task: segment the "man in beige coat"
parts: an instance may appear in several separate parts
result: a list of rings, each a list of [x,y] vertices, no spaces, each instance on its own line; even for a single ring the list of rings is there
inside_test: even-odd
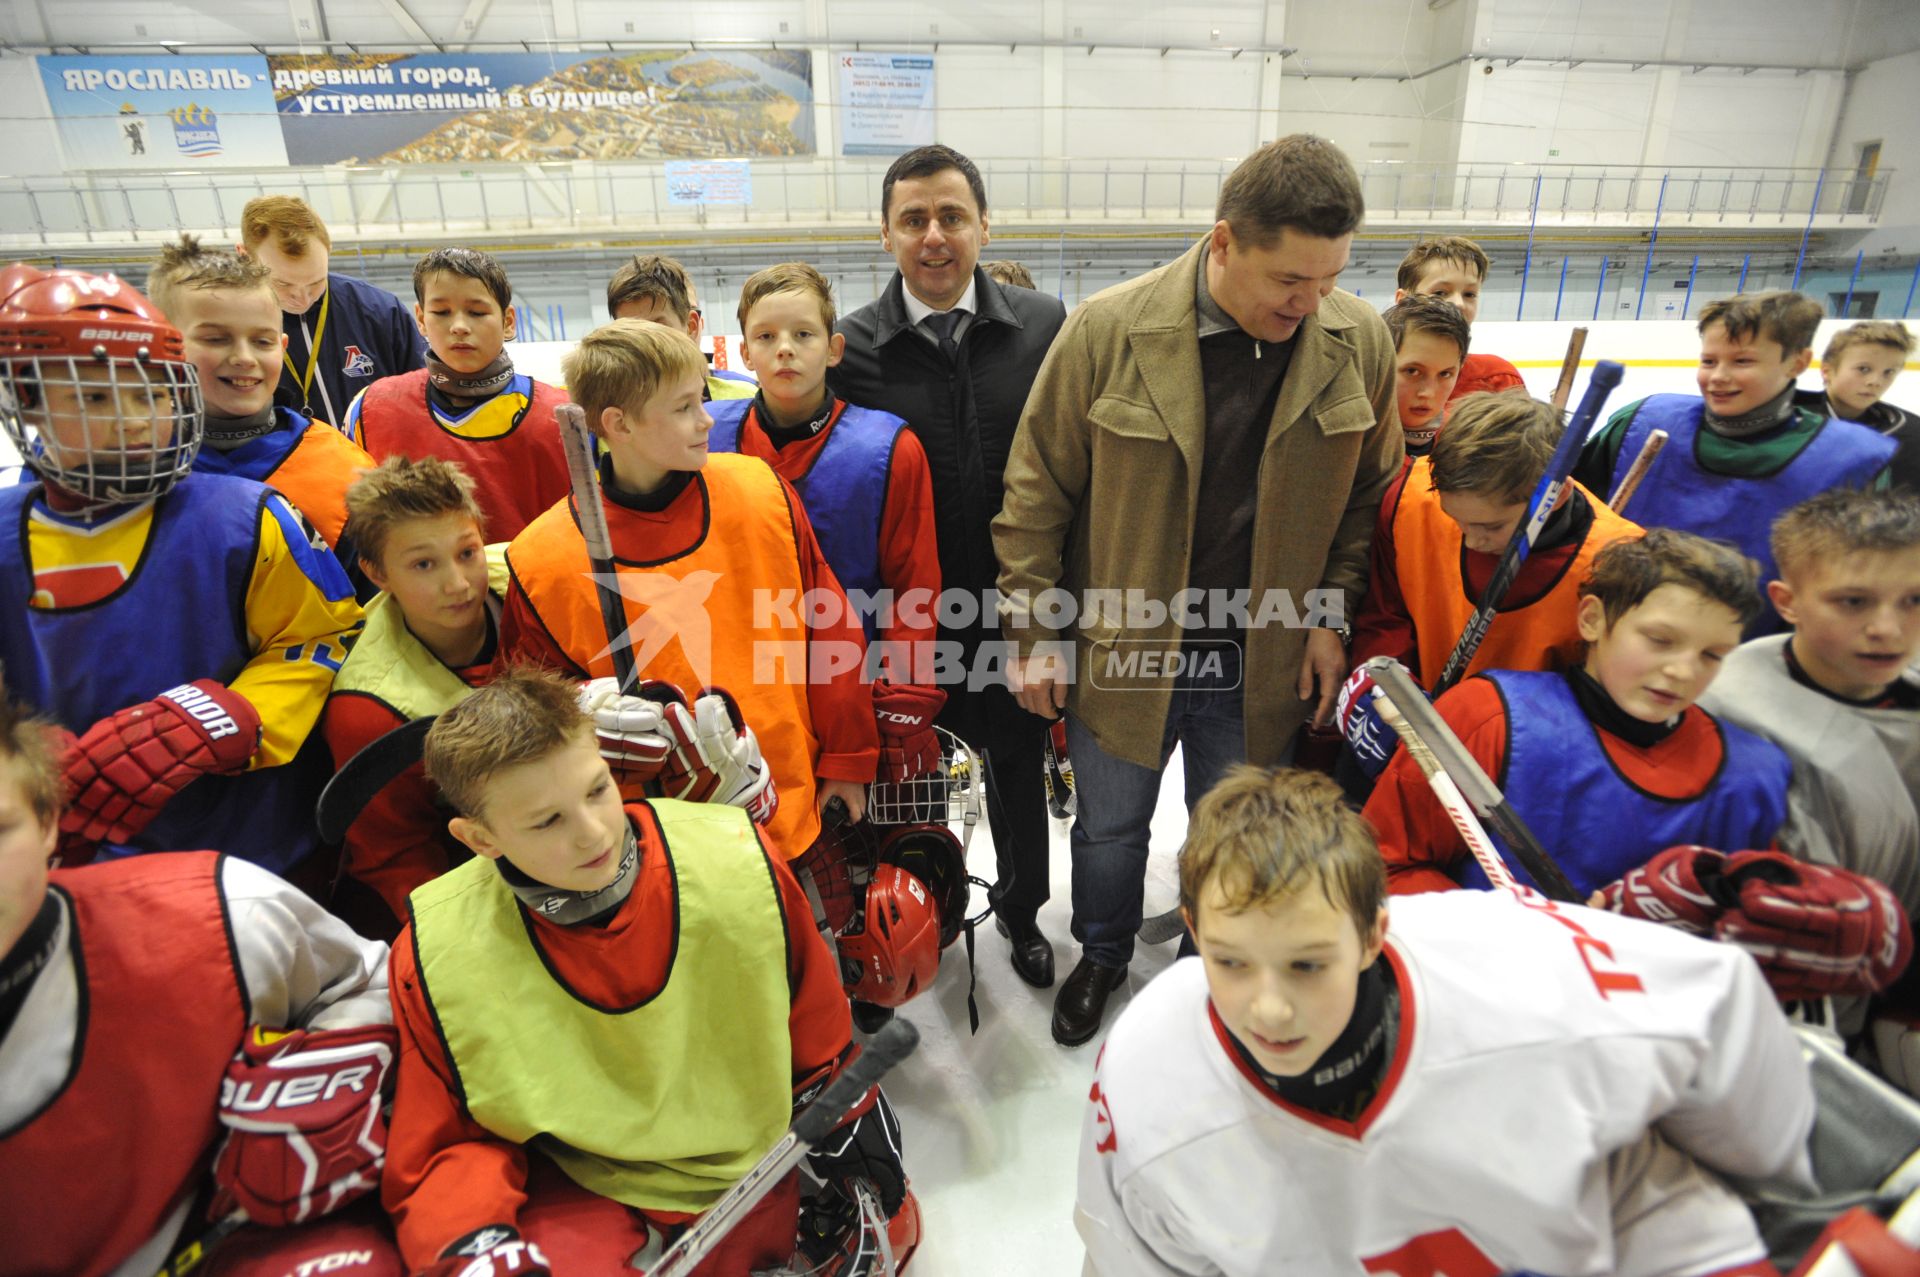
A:
[[[1068,318],[1032,387],[1007,466],[1004,504],[993,524],[1005,634],[1019,649],[1008,672],[1022,706],[1049,719],[1065,708],[1079,803],[1072,834],[1074,930],[1084,955],[1055,998],[1053,1036],[1071,1046],[1097,1034],[1109,993],[1123,981],[1141,911],[1149,825],[1165,760],[1182,744],[1189,809],[1232,762],[1283,763],[1303,722],[1325,720],[1346,670],[1341,631],[1363,592],[1376,505],[1404,458],[1392,405],[1393,343],[1376,312],[1336,286],[1364,210],[1356,172],[1332,143],[1298,134],[1261,147],[1223,185],[1215,225],[1204,240],[1172,264],[1092,297]]]

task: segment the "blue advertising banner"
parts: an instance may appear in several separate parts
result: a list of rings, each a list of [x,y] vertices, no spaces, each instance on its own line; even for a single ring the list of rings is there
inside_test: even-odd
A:
[[[875,53],[839,54],[840,105],[839,128],[842,155],[894,155],[935,141],[934,57],[923,55]]]
[[[668,161],[664,166],[669,203],[676,205],[749,205],[752,201],[752,188],[749,162],[745,160],[713,160],[709,161]]]
[[[143,57],[41,56],[36,59],[68,170],[99,169],[270,166],[288,163],[265,57],[245,55],[160,55]]]
[[[809,155],[815,151],[810,55],[803,50],[731,49],[581,54],[274,55],[268,59],[289,163],[393,163]]]

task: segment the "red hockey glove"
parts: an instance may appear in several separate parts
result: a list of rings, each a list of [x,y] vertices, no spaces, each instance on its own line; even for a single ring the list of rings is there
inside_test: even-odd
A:
[[[722,688],[704,687],[690,710],[685,705],[668,705],[663,716],[664,726],[674,742],[674,749],[658,780],[665,796],[696,802],[715,802],[743,807],[757,825],[768,822],[778,807],[778,793],[770,770],[763,762],[755,735],[746,724],[735,699]]]
[[[386,1147],[386,1124],[382,1114],[383,1090],[396,1053],[397,1034],[389,1025],[340,1030],[275,1032],[255,1027],[229,1066],[221,1087],[218,1118],[229,1131],[214,1168],[217,1191],[208,1215],[218,1219],[240,1207],[256,1223],[279,1227],[322,1216],[378,1187]]]
[[[638,796],[643,786],[658,779],[674,748],[674,740],[666,728],[663,715],[666,705],[686,706],[685,698],[673,684],[658,680],[641,680],[634,693],[622,695],[616,678],[602,676],[585,683],[580,690],[580,708],[594,720],[599,751],[622,789]]]
[[[883,1093],[876,1088],[873,1103],[864,1113],[834,1130],[808,1154],[809,1169],[818,1178],[851,1200],[854,1196],[852,1180],[867,1180],[879,1197],[884,1210],[889,1217],[899,1210],[906,1196],[907,1182],[901,1159],[900,1125]]]
[[[506,1225],[494,1225],[475,1230],[450,1245],[435,1262],[423,1270],[420,1277],[551,1277],[548,1261],[538,1245],[522,1238],[516,1229]]]
[[[1640,867],[1601,889],[1599,907],[1627,916],[1664,924],[1696,935],[1711,936],[1715,925],[1735,897],[1724,876],[1726,857],[1718,851],[1692,844],[1667,848]]]
[[[135,704],[95,723],[78,741],[66,760],[65,777],[70,796],[61,829],[89,840],[126,841],[144,828],[175,794],[201,775],[236,773],[244,769],[258,747],[261,731],[260,715],[246,699],[219,682],[204,679],[170,689],[153,700]]]
[[[903,782],[918,776],[939,772],[941,749],[932,721],[946,701],[946,692],[942,688],[880,683],[873,687],[873,699],[881,746],[880,761],[876,779],[883,782]]]
[[[1740,945],[1755,956],[1775,993],[1787,1000],[1837,995],[1856,996],[1884,990],[1904,971],[1912,954],[1912,938],[1904,911],[1890,892],[1878,881],[1837,867],[1801,861],[1775,851],[1746,851],[1729,856],[1725,872],[1737,891],[1738,904],[1720,919],[1714,932],[1719,939]]]

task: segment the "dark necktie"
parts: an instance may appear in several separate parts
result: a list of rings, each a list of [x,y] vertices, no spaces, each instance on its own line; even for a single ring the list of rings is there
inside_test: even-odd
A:
[[[940,350],[949,362],[956,361],[958,348],[955,331],[964,313],[956,309],[928,315],[922,322],[937,339]]]

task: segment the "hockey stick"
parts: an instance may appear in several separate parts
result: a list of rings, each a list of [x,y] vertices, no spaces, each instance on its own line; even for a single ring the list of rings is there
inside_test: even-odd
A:
[[[245,1209],[236,1209],[215,1222],[191,1241],[180,1247],[155,1273],[153,1277],[182,1277],[198,1269],[206,1259],[209,1252],[227,1237],[249,1221]]]
[[[1588,329],[1578,325],[1571,332],[1568,347],[1558,379],[1550,401],[1557,412],[1564,413],[1584,350]]]
[[[600,495],[594,441],[581,406],[569,403],[556,406],[554,414],[565,452],[572,496],[595,584],[617,683],[623,694],[629,692],[638,684],[624,602],[618,586],[610,534]]]
[[[1481,597],[1480,605],[1460,636],[1432,689],[1436,697],[1460,680],[1493,623],[1498,606],[1512,584],[1569,483],[1571,473],[1583,443],[1604,406],[1609,393],[1621,380],[1623,369],[1616,361],[1600,361],[1594,368],[1581,403],[1566,428],[1531,499],[1528,517],[1516,528]]]
[[[686,1277],[710,1254],[721,1239],[818,1144],[837,1127],[872,1086],[917,1047],[920,1035],[911,1023],[895,1017],[869,1040],[862,1052],[795,1121],[771,1151],[679,1237],[647,1272],[648,1277]]]
[[[1664,447],[1669,437],[1668,431],[1655,429],[1649,435],[1626,473],[1607,501],[1608,507],[1616,513],[1622,512]]]
[[[1403,744],[1425,777],[1438,800],[1494,888],[1516,891],[1520,889],[1456,784],[1441,765],[1429,746],[1410,725],[1390,693],[1376,685],[1373,693],[1375,707],[1384,722],[1400,736]]]
[[[315,822],[322,839],[325,843],[338,843],[371,800],[421,758],[426,734],[438,717],[431,715],[409,720],[359,749],[326,784],[316,805]]]
[[[1382,706],[1382,692],[1396,710],[1397,722],[1381,713],[1411,750],[1416,741],[1477,815],[1504,842],[1542,893],[1557,901],[1584,904],[1586,898],[1579,893],[1498,789],[1397,661],[1378,656],[1361,665],[1375,681],[1375,706]],[[1415,760],[1426,772],[1426,764],[1418,753]],[[1467,844],[1480,856],[1470,836]],[[1489,880],[1497,880],[1489,869]]]
[[[1185,932],[1186,926],[1180,907],[1175,907],[1155,916],[1144,919],[1136,933],[1136,937],[1140,942],[1151,945],[1160,944],[1175,938]]]

